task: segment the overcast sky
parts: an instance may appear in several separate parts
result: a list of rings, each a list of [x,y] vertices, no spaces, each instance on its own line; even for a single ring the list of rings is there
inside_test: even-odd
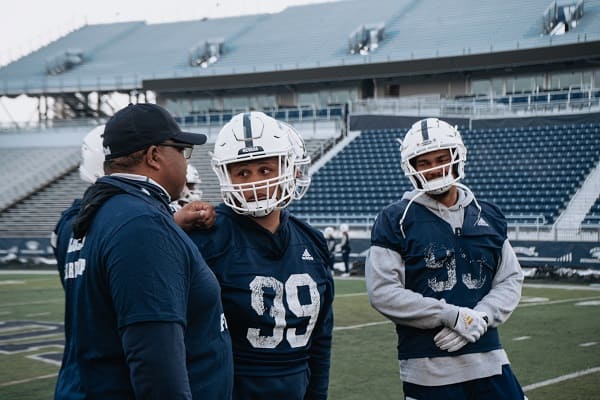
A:
[[[165,0],[161,1],[141,0],[19,0],[15,1],[5,0],[0,15],[0,67],[48,43],[85,24],[131,21],[143,21],[153,23],[212,18],[240,15],[278,12],[289,6],[340,0]],[[12,99],[0,98],[0,123],[29,121],[37,115],[36,102],[32,99],[22,98]]]
[[[212,18],[237,15],[277,12],[290,5],[316,3],[336,0],[165,0],[161,1],[141,0],[16,0],[4,5],[0,14],[0,66],[45,44],[86,23],[92,24],[106,22],[138,21],[143,20],[150,23],[200,19],[205,17]]]

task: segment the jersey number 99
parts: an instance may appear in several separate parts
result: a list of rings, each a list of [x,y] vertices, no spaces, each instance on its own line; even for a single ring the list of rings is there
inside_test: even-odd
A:
[[[256,348],[274,348],[282,342],[287,323],[285,318],[286,312],[283,300],[284,294],[290,311],[297,317],[309,317],[308,324],[304,334],[297,334],[296,328],[288,328],[285,336],[289,344],[293,348],[305,346],[309,340],[317,320],[320,308],[320,297],[316,283],[309,274],[292,274],[284,284],[273,277],[257,276],[250,282],[252,308],[261,316],[265,314],[266,310],[264,298],[264,288],[271,288],[274,292],[273,304],[269,310],[269,315],[274,318],[275,323],[272,336],[264,336],[260,334],[260,329],[254,328],[249,328],[247,334],[248,341]],[[310,303],[301,305],[298,293],[298,288],[304,286],[309,287]]]

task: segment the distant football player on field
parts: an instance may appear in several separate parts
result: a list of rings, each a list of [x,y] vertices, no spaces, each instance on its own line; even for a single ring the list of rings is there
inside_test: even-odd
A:
[[[171,204],[174,211],[178,211],[187,204],[188,204],[194,201],[200,201],[202,198],[202,190],[200,189],[201,179],[198,170],[192,164],[188,163],[186,173],[186,184],[179,199],[175,200]]]
[[[497,327],[507,320],[520,301],[523,276],[518,260],[507,238],[506,219],[497,207],[487,202],[476,200],[472,192],[458,181],[464,178],[464,167],[467,152],[458,130],[441,120],[429,118],[414,123],[401,143],[401,162],[403,171],[415,188],[380,212],[372,230],[371,245],[366,262],[366,280],[368,293],[372,306],[395,323],[398,337],[398,355],[405,398],[422,400],[447,399],[524,399],[524,394],[510,367],[508,358],[500,343]]]
[[[234,116],[219,132],[214,148],[213,167],[218,177],[224,203],[217,206],[217,222],[211,230],[189,233],[220,282],[224,308],[233,343],[235,379],[233,399],[279,399],[294,400],[327,398],[333,321],[332,303],[334,292],[332,275],[328,267],[328,253],[323,234],[291,215],[286,208],[297,195],[296,179],[304,175],[298,171],[297,153],[292,142],[293,128],[260,112],[251,112]]]

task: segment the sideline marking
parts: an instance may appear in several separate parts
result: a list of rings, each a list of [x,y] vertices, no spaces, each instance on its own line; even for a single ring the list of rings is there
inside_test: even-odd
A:
[[[337,295],[335,295],[335,298],[342,297],[349,297],[362,296],[366,296],[367,294],[367,292],[358,292],[356,293],[349,293]]]
[[[26,383],[37,380],[52,378],[57,377],[59,373],[55,373],[47,375],[39,376],[31,378],[19,380],[0,383],[0,387],[4,387],[11,386],[19,384]]]
[[[600,299],[600,297],[596,296],[592,297],[575,298],[558,300],[544,302],[534,303],[519,304],[517,308],[528,307],[541,306],[546,305],[559,304],[563,303],[576,302],[590,300],[595,300]]]
[[[360,328],[387,324],[392,322],[388,320],[389,321],[384,321],[374,322],[362,324],[348,326],[334,327],[333,329],[334,331],[343,330],[359,329]]]
[[[0,275],[9,275],[13,274],[30,275],[58,275],[58,270],[53,270],[47,269],[49,270],[0,270]]]
[[[596,300],[592,301],[587,301],[581,302],[574,304],[577,306],[596,306],[600,305],[600,300]]]
[[[522,287],[535,288],[548,288],[552,289],[575,290],[589,290],[596,291],[600,290],[600,286],[590,285],[584,285],[552,284],[530,283],[524,283]]]
[[[593,373],[600,372],[600,367],[595,367],[580,371],[569,374],[564,375],[536,383],[522,387],[525,392],[564,381]]]
[[[0,304],[0,307],[16,306],[33,305],[38,304],[57,303],[64,302],[64,299],[49,299],[47,300],[33,301],[29,302],[13,303],[6,303]]]

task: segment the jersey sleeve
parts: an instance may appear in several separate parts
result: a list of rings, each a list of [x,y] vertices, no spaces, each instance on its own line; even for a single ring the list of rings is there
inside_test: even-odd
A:
[[[486,294],[474,308],[479,311],[485,312],[488,316],[490,326],[495,327],[504,323],[510,316],[519,303],[521,297],[521,293],[524,276],[520,264],[514,251],[507,238],[503,243],[501,259],[492,283],[492,287],[488,294]]]
[[[188,232],[189,237],[194,243],[209,266],[215,264],[212,262],[225,254],[229,251],[231,243],[231,221],[227,217],[220,213],[217,213],[216,221],[212,228],[204,230],[200,230],[198,229]]]
[[[429,329],[438,327],[442,325],[453,327],[458,310],[458,307],[432,297],[426,297],[405,287],[405,271],[404,262],[400,254],[393,250],[377,246],[371,246],[367,255],[365,269],[365,277],[368,295],[371,304],[375,309],[395,323],[423,329]]]
[[[113,302],[119,328],[135,323],[146,322],[177,322],[185,326],[188,294],[189,295],[190,255],[174,225],[163,216],[139,216],[124,224],[114,235],[111,248],[106,251],[106,279]]]
[[[162,398],[192,399],[186,364],[186,351],[184,343],[184,331],[182,325],[172,322],[146,322],[148,323],[133,324],[126,326],[122,331],[122,344],[127,360],[130,372],[131,385],[137,398],[143,399]],[[169,356],[165,357],[166,352]]]

